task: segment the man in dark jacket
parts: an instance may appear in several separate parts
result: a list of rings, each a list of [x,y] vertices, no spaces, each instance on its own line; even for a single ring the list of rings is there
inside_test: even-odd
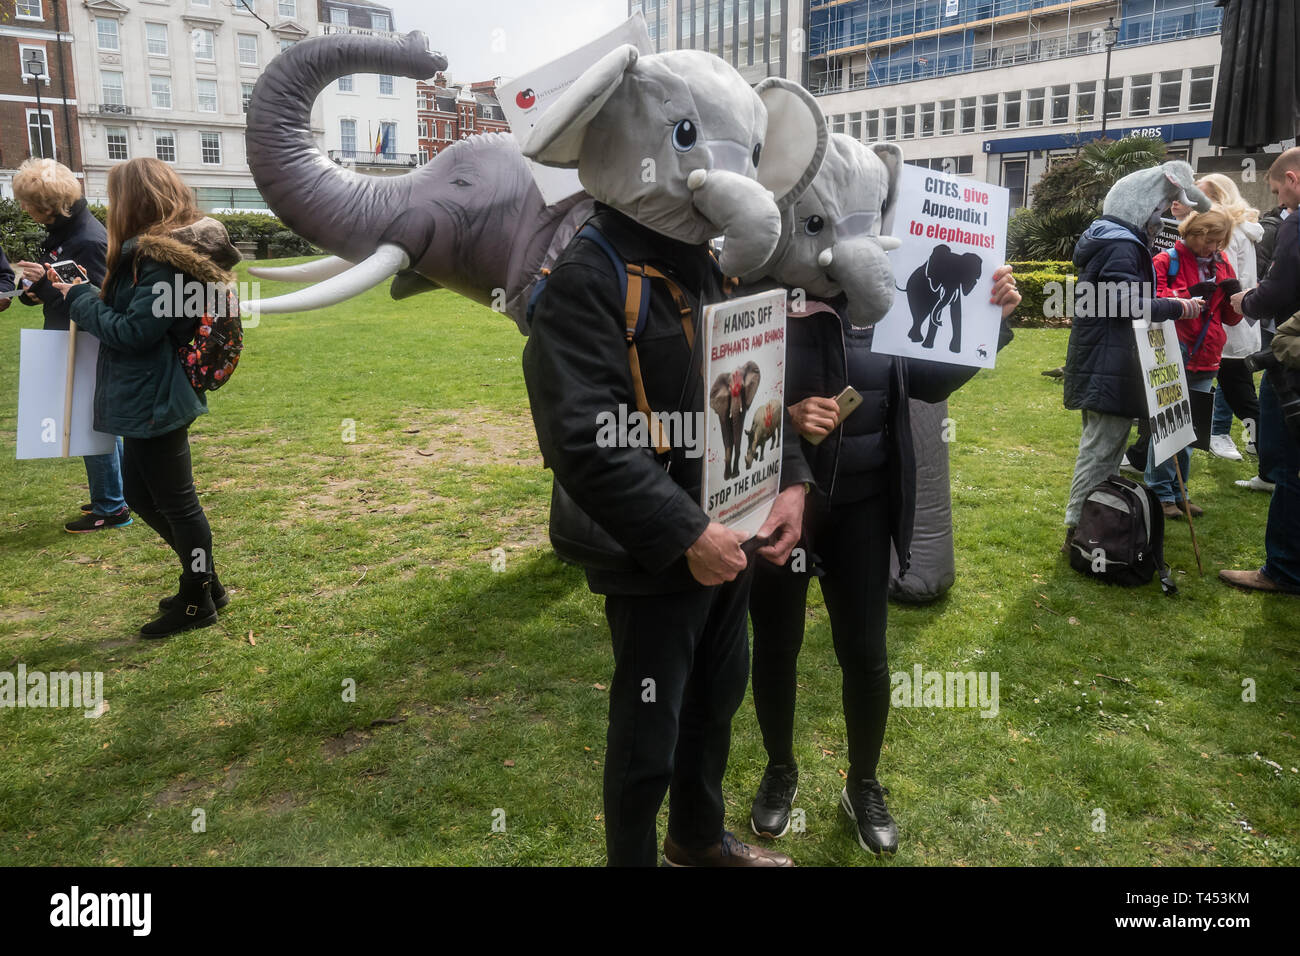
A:
[[[604,789],[607,854],[610,865],[653,865],[657,860],[656,818],[665,793],[670,792],[666,860],[693,865],[790,865],[789,857],[748,846],[724,831],[722,780],[728,755],[731,721],[743,698],[748,676],[747,606],[751,577],[741,535],[709,519],[699,504],[704,462],[674,447],[663,462],[643,447],[603,447],[597,440],[600,416],[637,406],[626,336],[625,301],[611,257],[591,239],[579,236],[559,259],[537,304],[522,362],[539,444],[558,485],[627,552],[629,563],[620,569],[586,568],[591,591],[604,595],[614,651]],[[656,412],[680,411],[703,423],[706,404],[701,369],[702,333],[689,348],[681,311],[665,281],[652,280],[648,317],[636,342],[647,405]],[[702,329],[701,307],[725,299],[724,281],[706,245],[688,245],[660,234],[600,203],[592,224],[625,262],[651,264],[670,277],[687,299],[694,329]],[[782,492],[760,536],[773,541],[756,554],[782,564],[798,538],[806,483],[812,479],[787,416],[783,433]]]
[[[2,248],[0,250],[0,293],[12,292],[15,288],[15,273]],[[7,310],[12,302],[12,298],[2,298],[0,302],[0,312]]]
[[[1266,276],[1271,266],[1276,245],[1278,231],[1290,212],[1285,206],[1279,205],[1260,217],[1260,225],[1264,231],[1264,235],[1255,247],[1257,263],[1257,276],[1261,278]]]
[[[1274,483],[1265,540],[1266,563],[1258,570],[1221,570],[1220,577],[1230,584],[1251,590],[1300,592],[1300,449],[1286,426],[1272,376],[1279,373],[1266,371],[1259,384],[1260,411],[1258,443],[1261,478]],[[1300,309],[1300,220],[1295,213],[1300,204],[1300,148],[1292,148],[1277,158],[1269,172],[1270,187],[1282,206],[1292,211],[1277,230],[1271,266],[1257,288],[1232,297],[1232,306],[1241,314],[1261,321],[1263,344],[1268,347],[1277,329]]]
[[[1194,316],[1200,308],[1196,300],[1158,299],[1150,247],[1171,200],[1184,194],[1202,211],[1208,211],[1210,203],[1192,184],[1188,164],[1176,162],[1123,177],[1107,196],[1104,215],[1090,226],[1076,246],[1073,261],[1078,270],[1076,308],[1068,345],[1064,387],[1064,407],[1082,412],[1083,428],[1065,519],[1067,534],[1061,553],[1068,554],[1086,495],[1093,487],[1119,469],[1133,420],[1147,415],[1145,394],[1132,322],[1143,317],[1155,322]]]
[[[99,288],[105,279],[107,230],[89,210],[84,197],[68,202],[74,190],[79,196],[80,184],[69,170],[51,160],[32,160],[14,176],[14,194],[27,213],[47,229],[41,261],[15,263],[32,285],[18,298],[27,306],[43,306],[45,330],[68,331],[70,324],[68,305],[47,277],[47,267],[56,262],[71,260],[82,268],[89,283]],[[121,473],[121,443],[120,438],[111,453],[84,457],[91,501],[80,517],[65,524],[65,530],[74,533],[85,533],[132,524],[132,518],[123,493]]]

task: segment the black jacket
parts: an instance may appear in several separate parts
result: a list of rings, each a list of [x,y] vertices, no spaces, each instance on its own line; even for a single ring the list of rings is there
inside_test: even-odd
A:
[[[878,458],[874,447],[883,445],[885,470],[892,511],[891,535],[903,575],[909,566],[916,502],[916,464],[908,399],[935,403],[943,401],[977,374],[978,368],[889,356],[887,363],[871,363],[870,368],[887,369],[884,381],[852,381],[849,373],[852,357],[853,350],[871,351],[872,329],[852,329],[842,317],[843,299],[831,303],[810,299],[807,312],[792,314],[787,325],[787,375],[785,400],[788,407],[812,396],[833,397],[850,384],[865,397],[864,404],[817,446],[800,438],[800,445],[814,475],[818,493],[838,504],[837,484],[859,477],[854,462],[872,466]],[[1004,348],[1014,336],[1004,321],[1001,326],[998,349]],[[878,434],[870,427],[849,429],[854,421],[880,423]]]
[[[1300,308],[1300,214],[1292,213],[1278,228],[1270,268],[1257,287],[1246,295],[1242,304],[1243,313],[1250,318],[1271,322],[1273,329],[1283,324]]]
[[[1152,321],[1177,319],[1182,309],[1173,300],[1156,298],[1156,280],[1151,253],[1141,228],[1106,215],[1093,223],[1077,243],[1073,258],[1077,270],[1076,301],[1087,302],[1079,298],[1087,287],[1091,292],[1095,308],[1076,308],[1069,339],[1065,368],[1064,404],[1067,409],[1079,409],[1131,418],[1145,418],[1148,412],[1132,320],[1148,312]],[[1113,304],[1117,314],[1109,314]]]
[[[642,448],[601,448],[597,443],[599,417],[625,406],[630,413],[637,409],[628,359],[624,300],[612,262],[594,242],[582,237],[571,243],[559,259],[536,306],[522,364],[543,460],[570,497],[636,559],[642,571],[617,572],[586,569],[592,591],[607,594],[669,593],[702,587],[689,572],[685,553],[710,523],[700,504],[702,461],[675,447],[667,470]],[[652,281],[648,318],[636,343],[649,407],[656,412],[681,410],[702,416],[707,407],[699,361],[703,343],[697,347],[693,365],[678,311],[664,282]],[[705,245],[691,246],[656,233],[600,203],[592,223],[627,262],[652,264],[675,280],[694,308],[696,329],[701,329],[701,305],[723,300],[723,278]],[[812,480],[787,416],[781,487]]]
[[[0,249],[0,292],[5,292],[12,291],[15,287],[15,272],[2,249]]]
[[[1257,262],[1257,276],[1261,279],[1266,276],[1272,263],[1276,243],[1277,233],[1285,218],[1282,214],[1285,208],[1279,205],[1261,216],[1259,223],[1265,234],[1255,246]]]
[[[107,235],[104,226],[89,212],[85,199],[80,199],[71,208],[69,217],[59,216],[47,229],[47,236],[43,244],[44,254],[39,261],[46,265],[65,260],[73,260],[85,270],[90,284],[98,288],[103,285],[106,269]],[[43,277],[19,298],[27,305],[44,305],[44,329],[49,330],[67,330],[69,326],[69,313],[66,301],[47,279]]]

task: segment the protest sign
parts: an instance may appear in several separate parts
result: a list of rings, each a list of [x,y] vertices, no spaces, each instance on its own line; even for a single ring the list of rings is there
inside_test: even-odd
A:
[[[873,347],[875,352],[983,368],[994,368],[1001,321],[1001,308],[990,303],[993,274],[1005,261],[1009,190],[923,168],[903,165],[897,204],[893,215],[894,235],[903,244],[890,254],[897,289],[892,307],[875,329]]]
[[[68,332],[22,329],[20,340],[19,392],[17,426],[17,459],[22,460],[62,457],[69,336]],[[93,431],[93,398],[95,390],[99,341],[89,333],[79,332],[76,346],[71,409],[70,456],[107,454],[114,448],[115,436]]]
[[[1150,434],[1148,461],[1158,466],[1180,450],[1194,443],[1196,438],[1192,408],[1177,332],[1173,321],[1147,324],[1140,321],[1133,322],[1148,410],[1147,428]]]
[[[653,53],[644,16],[639,11],[616,29],[570,53],[498,87],[497,94],[512,133],[522,147],[525,143],[534,126],[556,98],[602,57],[625,44],[634,44],[642,55]],[[546,203],[552,205],[583,191],[576,170],[548,167],[529,161],[535,181]]]
[[[704,387],[708,402],[701,506],[711,519],[753,536],[765,521],[780,488],[784,402],[786,294],[783,289],[722,302],[704,309]]]

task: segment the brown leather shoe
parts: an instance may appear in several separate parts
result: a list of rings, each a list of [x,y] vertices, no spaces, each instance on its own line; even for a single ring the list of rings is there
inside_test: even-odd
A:
[[[1193,518],[1201,518],[1204,514],[1204,510],[1195,504],[1188,501],[1187,506],[1188,510]],[[1183,502],[1179,502],[1178,506],[1181,513]]]
[[[1173,502],[1162,502],[1162,510],[1166,519],[1175,520],[1182,518],[1183,514],[1182,510]]]
[[[1225,569],[1219,572],[1219,578],[1229,584],[1242,589],[1277,593],[1296,594],[1292,590],[1282,587],[1267,577],[1259,570],[1242,571]]]
[[[677,845],[670,837],[665,837],[663,859],[669,867],[791,867],[795,864],[788,855],[743,843],[730,832],[725,832],[721,841],[713,846],[698,850],[688,850]]]

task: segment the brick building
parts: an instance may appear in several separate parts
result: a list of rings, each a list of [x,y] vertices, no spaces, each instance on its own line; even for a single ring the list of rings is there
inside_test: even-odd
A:
[[[465,85],[452,84],[444,74],[438,73],[432,83],[421,82],[417,83],[418,131],[421,163],[426,162],[452,143],[472,135],[491,132],[509,132],[509,127],[495,92],[499,78]]]
[[[5,0],[0,3],[0,193],[12,198],[12,175],[29,156],[54,158],[81,174],[77,102],[68,16],[67,0]],[[28,73],[28,63],[34,58],[40,63],[39,80]],[[39,83],[39,111],[37,92]]]

